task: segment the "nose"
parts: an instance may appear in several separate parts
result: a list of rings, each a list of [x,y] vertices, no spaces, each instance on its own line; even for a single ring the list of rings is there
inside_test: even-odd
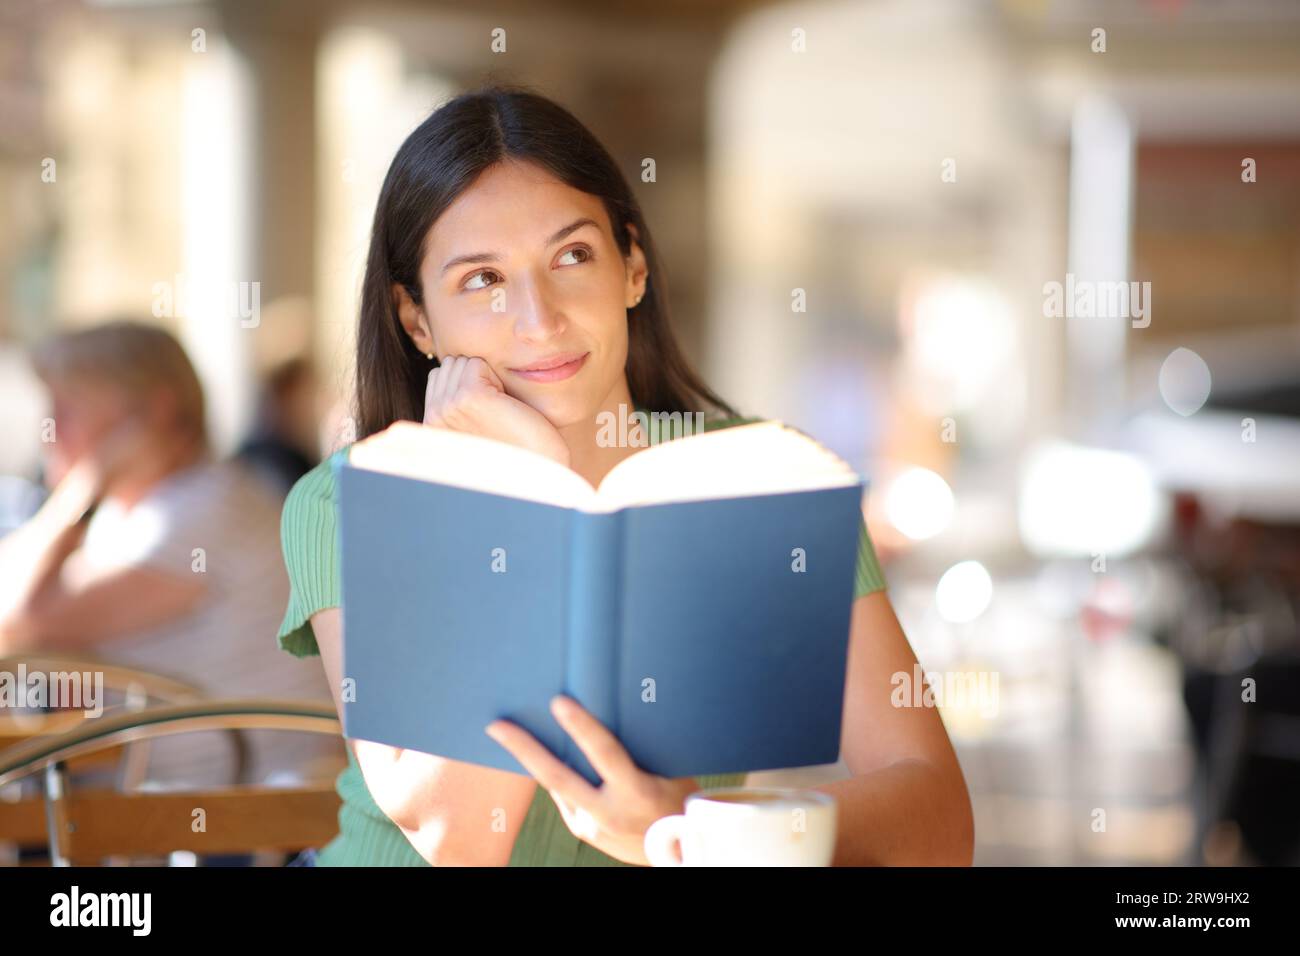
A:
[[[515,317],[514,329],[517,336],[527,341],[543,342],[562,332],[566,323],[562,311],[555,307],[550,292],[543,280],[524,283],[515,289],[515,301],[507,303],[507,308],[513,312]]]

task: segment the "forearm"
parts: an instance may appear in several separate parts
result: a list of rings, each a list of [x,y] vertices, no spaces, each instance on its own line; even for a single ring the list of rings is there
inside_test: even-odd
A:
[[[0,604],[0,647],[9,652],[29,650],[39,637],[30,625],[34,610],[41,602],[51,600],[57,592],[64,563],[80,544],[84,528],[77,517],[60,511],[41,512],[26,525],[11,534],[0,551],[0,580],[4,581],[5,598]]]
[[[894,865],[915,866],[971,865],[974,837],[969,795],[960,774],[946,774],[927,761],[904,760],[870,772],[816,788],[836,797],[839,808],[834,866]]]
[[[399,829],[422,859],[432,865],[490,865],[507,863],[535,787],[531,779],[366,740],[346,740],[376,807]],[[342,657],[343,645],[341,609],[331,606],[312,615],[310,621],[340,721],[344,716]]]
[[[536,785],[531,778],[462,763],[411,750],[395,748],[366,741],[352,741],[357,762],[377,805],[401,831],[421,857],[432,865],[469,866],[498,866],[507,863]]]

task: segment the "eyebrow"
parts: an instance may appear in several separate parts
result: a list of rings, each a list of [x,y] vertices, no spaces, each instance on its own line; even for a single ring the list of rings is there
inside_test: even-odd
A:
[[[453,267],[461,264],[481,262],[496,262],[500,260],[499,254],[492,252],[480,252],[456,256],[446,261],[440,271],[440,275],[444,274]],[[552,245],[560,241],[583,226],[590,225],[599,228],[599,224],[591,218],[584,217],[578,219],[558,230],[543,242],[544,247]]]

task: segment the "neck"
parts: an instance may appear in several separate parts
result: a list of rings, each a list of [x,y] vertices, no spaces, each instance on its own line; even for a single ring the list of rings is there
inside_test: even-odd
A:
[[[611,417],[616,426],[621,421],[626,421],[630,431],[637,431],[633,417],[634,405],[624,377],[601,405],[594,416],[557,429],[570,451],[570,467],[596,488],[615,465],[641,449],[641,445],[634,444],[616,428],[602,427],[602,412]],[[612,443],[607,440],[611,434],[615,439]],[[619,405],[625,406],[620,416]]]

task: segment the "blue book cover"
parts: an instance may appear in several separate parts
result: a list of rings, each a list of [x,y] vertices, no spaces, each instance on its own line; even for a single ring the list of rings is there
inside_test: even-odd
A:
[[[527,771],[483,730],[496,717],[515,721],[594,785],[600,778],[549,712],[549,700],[559,692],[574,697],[618,737],[640,768],[660,776],[679,777],[823,764],[837,761],[863,482],[857,475],[842,487],[635,505],[596,512],[362,468],[341,457],[333,466],[338,483],[345,677],[354,683],[344,708],[344,735],[521,773]]]

